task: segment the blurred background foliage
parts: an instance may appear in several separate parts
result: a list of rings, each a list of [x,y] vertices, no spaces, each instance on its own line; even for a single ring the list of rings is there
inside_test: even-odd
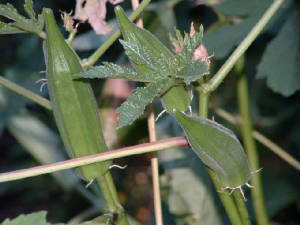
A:
[[[299,28],[299,9],[297,0],[288,0],[246,53],[246,71],[249,81],[249,89],[252,114],[255,128],[284,148],[290,154],[299,160]],[[272,0],[223,0],[158,0],[152,2],[143,14],[144,26],[155,34],[163,43],[172,48],[167,34],[174,31],[175,26],[182,31],[188,32],[192,20],[196,25],[203,24],[205,29],[204,43],[213,59],[211,75],[217,70],[258,20]],[[0,221],[6,218],[41,210],[49,210],[48,219],[52,222],[61,222],[85,220],[97,216],[100,209],[105,211],[105,205],[100,191],[93,184],[87,189],[71,169],[62,172],[0,184]],[[0,86],[0,123],[1,173],[66,159],[66,155],[51,112],[16,94]],[[165,224],[203,224],[207,225],[230,224],[200,161],[189,149],[173,149],[159,152],[163,205]],[[275,224],[299,224],[299,173],[263,146],[258,145],[268,212]],[[47,86],[40,92],[40,84],[35,84],[37,80],[45,77],[45,67],[42,49],[42,40],[37,36],[28,34],[0,35],[0,75],[47,98]],[[154,224],[150,161],[151,154],[144,155],[115,160],[116,164],[129,166],[124,170],[112,169],[122,203],[130,215],[142,224]],[[125,81],[93,80],[92,83],[97,96],[106,138],[111,149],[147,142],[147,125],[145,115],[131,126],[115,131],[117,118],[113,111],[130,93],[135,84]],[[234,114],[237,114],[236,75],[232,72],[211,98],[212,108],[220,107]],[[78,33],[73,43],[74,47],[82,58],[86,58],[112,34],[96,35],[88,24],[79,24]],[[65,35],[60,16],[60,11],[71,12],[75,7],[75,1],[67,1],[57,0],[47,1],[35,0],[35,12],[40,12],[44,6],[53,9]],[[156,129],[159,138],[183,135],[181,129],[177,127],[171,117],[164,115],[158,120]],[[124,55],[120,45],[117,41],[96,64],[106,61],[127,64],[128,60]],[[108,4],[107,22],[116,29],[117,25],[113,11],[113,6]],[[238,129],[216,115],[212,109],[211,114],[219,122],[239,133]],[[129,14],[131,10],[130,1],[126,0],[121,4]],[[12,2],[19,11],[23,12],[23,1]],[[162,107],[158,99],[155,103],[156,114],[162,111]],[[197,111],[196,95],[192,107]],[[251,200],[247,200],[252,217]]]

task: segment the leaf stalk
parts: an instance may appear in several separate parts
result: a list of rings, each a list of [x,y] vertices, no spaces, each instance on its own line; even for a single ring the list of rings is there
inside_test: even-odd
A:
[[[239,225],[243,224],[237,208],[233,199],[226,191],[222,192],[219,192],[218,194],[222,202],[226,212],[230,220],[233,225]],[[209,97],[209,93],[203,91],[203,89],[199,89],[199,116],[201,117],[208,118]],[[221,187],[218,182],[216,177],[213,171],[208,168],[207,170],[210,176],[211,180],[212,180],[217,191],[221,191]]]
[[[271,19],[277,11],[285,1],[286,0],[275,0],[266,11],[262,17],[261,18],[244,39],[234,51],[231,55],[221,67],[215,75],[211,78],[207,84],[203,85],[203,91],[206,92],[210,93],[214,91],[222,82],[226,77],[238,60],[246,51],[258,36]]]
[[[255,141],[252,135],[253,128],[252,127],[252,121],[250,113],[250,106],[248,92],[248,82],[245,74],[242,70],[238,73],[237,90],[238,102],[240,115],[242,116],[241,131],[242,137],[245,149],[247,153],[249,164],[251,171],[256,171],[260,169],[259,162],[259,158]],[[270,224],[266,209],[261,179],[261,173],[254,173],[251,178],[251,184],[255,187],[251,191],[254,209],[256,215],[257,223],[259,225],[268,225]]]

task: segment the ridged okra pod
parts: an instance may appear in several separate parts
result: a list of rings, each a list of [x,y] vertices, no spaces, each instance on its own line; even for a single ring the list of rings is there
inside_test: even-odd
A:
[[[74,80],[72,74],[78,73],[83,71],[82,67],[75,52],[68,46],[58,28],[51,10],[45,9],[46,28],[47,36],[47,70],[48,88],[56,122],[60,133],[63,139],[64,144],[70,157],[79,157],[107,151],[107,149],[102,132],[98,111],[94,95],[90,85],[87,80]],[[102,175],[108,170],[109,162],[104,162],[80,167],[79,172],[84,179],[88,181]]]
[[[45,9],[44,13],[46,21],[47,43],[46,44],[46,58],[48,86],[51,102],[53,107],[54,115],[59,131],[67,151],[71,158],[84,156],[102,152],[108,151],[103,135],[100,120],[97,104],[91,87],[87,80],[78,79],[74,79],[72,75],[83,71],[78,57],[65,41],[56,23],[51,9]],[[124,225],[128,224],[127,218],[123,209],[119,202],[117,191],[109,171],[109,162],[102,162],[80,167],[78,171],[82,178],[88,181],[97,178],[103,194],[107,202],[110,212],[117,213],[117,222]]]

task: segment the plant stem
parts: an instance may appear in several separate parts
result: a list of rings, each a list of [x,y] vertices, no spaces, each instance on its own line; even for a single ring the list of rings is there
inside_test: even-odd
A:
[[[0,77],[0,84],[4,86],[12,91],[17,93],[29,99],[30,99],[43,107],[49,110],[53,109],[52,108],[50,101],[40,96],[29,90],[22,87],[15,83],[8,80],[1,76]]]
[[[87,68],[95,64],[97,61],[106,51],[117,39],[121,34],[120,30],[119,29],[102,45],[85,61],[82,66],[85,68]],[[149,4],[151,0],[144,0],[137,9],[137,10],[132,13],[129,18],[130,21],[134,21]]]
[[[266,25],[271,19],[272,17],[284,2],[286,0],[275,0],[271,5],[266,11],[262,17],[249,33],[234,51],[214,76],[209,81],[206,85],[203,85],[203,89],[207,92],[211,92],[215,90],[221,83],[225,78],[233,67],[242,54],[243,55],[248,48],[253,42],[257,37]]]
[[[72,41],[73,41],[77,33],[77,28],[73,28],[75,29],[71,29],[73,30],[70,32],[68,37],[66,41],[69,45],[72,45]]]
[[[50,164],[35,167],[27,169],[23,169],[4,173],[0,173],[0,183],[3,182],[17,180],[29,177],[56,172],[57,171],[63,170],[90,164],[103,161],[140,154],[162,150],[165,150],[169,148],[180,147],[186,147],[189,145],[187,141],[184,137],[176,137],[157,141],[152,143],[147,143],[138,145],[105,152],[72,159]]]
[[[114,184],[113,178],[112,177],[109,171],[107,171],[107,173],[97,179],[99,185],[109,208],[109,212],[114,213],[118,215],[117,223],[121,225],[129,225],[128,219],[124,209],[123,208],[120,204],[118,193]]]
[[[283,149],[279,146],[273,142],[257,131],[255,130],[252,131],[252,136],[258,141],[264,145],[273,152],[277,155],[282,159],[295,168],[299,171],[300,171],[300,162],[287,153],[287,151]]]
[[[300,171],[300,162],[296,160],[296,159],[289,154],[288,155],[287,151],[282,148],[259,132],[253,129],[252,134],[252,135],[255,139],[281,158],[281,159],[285,161],[299,171]],[[229,122],[235,125],[241,123],[241,119],[235,116],[220,108],[215,108],[215,113]]]
[[[67,224],[80,224],[82,221],[87,220],[87,219],[92,217],[93,216],[99,215],[98,214],[99,209],[97,207],[93,206],[81,212],[68,221]]]
[[[47,36],[45,32],[43,31],[42,31],[38,33],[35,33],[41,38],[45,40],[47,39]]]
[[[208,113],[209,99],[209,95],[210,94],[206,93],[199,91],[199,116],[204,118],[208,118]]]
[[[139,5],[139,0],[131,0],[131,4],[134,11],[138,9]],[[136,22],[136,25],[141,28],[143,28],[143,21],[141,17],[139,17]]]
[[[159,169],[157,153],[155,151],[152,155],[151,161],[152,175],[153,190],[154,204],[154,209],[155,215],[156,225],[163,225],[162,209],[161,204],[160,186],[159,181]],[[147,107],[148,113],[148,128],[149,132],[150,142],[155,142],[156,140],[155,125],[154,113],[152,104],[151,104]]]
[[[152,153],[151,163],[152,177],[153,194],[154,204],[154,210],[156,225],[163,225],[162,209],[161,204],[160,186],[159,181],[159,167],[158,158],[156,152]],[[148,118],[147,118],[149,137],[150,142],[152,142],[156,141],[155,123],[154,114],[153,104],[151,103],[150,103],[147,108],[148,114]],[[133,10],[134,9],[135,10],[138,8],[139,4],[139,0],[131,0]],[[143,22],[142,18],[140,18],[136,21],[136,25],[141,28],[143,28]]]
[[[212,170],[208,169],[208,172],[212,181],[213,181],[215,187],[218,192],[218,196],[220,197],[221,201],[226,212],[232,225],[241,225],[243,224],[236,205],[233,199],[230,195],[228,191],[226,191],[222,192],[219,184],[214,172]]]
[[[252,136],[252,122],[250,114],[250,106],[249,102],[248,89],[247,78],[244,73],[240,73],[237,83],[237,91],[239,110],[241,117],[242,117],[241,130],[244,146],[248,156],[249,164],[251,171],[255,172],[260,169],[259,162],[256,145],[255,141]],[[255,187],[251,191],[254,209],[256,216],[258,225],[270,225],[265,205],[264,196],[262,188],[261,177],[260,173],[253,174],[251,180],[251,184]]]
[[[224,192],[223,193],[219,192],[219,196],[222,202],[226,212],[232,224],[233,225],[242,225],[242,221],[236,206],[233,199],[228,193]],[[201,91],[199,91],[200,96],[199,101],[199,116],[202,117],[207,118],[208,116],[208,110],[209,94]],[[217,191],[221,191],[221,188],[213,171],[209,169],[208,168],[208,172],[214,184]]]
[[[251,222],[249,216],[247,206],[246,208],[245,200],[244,200],[242,195],[239,190],[235,190],[233,193],[234,198],[240,214],[242,221],[243,221],[243,225],[251,225]]]

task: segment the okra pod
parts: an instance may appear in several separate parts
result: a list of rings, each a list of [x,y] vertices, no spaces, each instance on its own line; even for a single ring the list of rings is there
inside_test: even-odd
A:
[[[94,95],[90,85],[87,80],[73,79],[72,75],[83,71],[81,65],[75,52],[68,46],[58,28],[51,9],[44,9],[46,22],[47,42],[47,70],[48,88],[56,122],[60,133],[63,139],[64,144],[70,157],[80,157],[97,153],[108,151],[103,136],[98,111]],[[81,167],[79,168],[81,176],[88,181],[102,175],[108,170],[109,162],[103,162]]]
[[[103,135],[100,120],[97,104],[91,87],[87,80],[77,79],[73,79],[73,75],[83,71],[79,58],[69,45],[65,41],[55,21],[52,10],[46,8],[44,12],[46,24],[46,31],[47,35],[46,50],[45,56],[47,68],[48,87],[51,101],[53,106],[54,116],[65,146],[70,157],[80,157],[103,152],[108,151]],[[109,171],[110,162],[102,162],[84,166],[79,168],[78,171],[82,178],[88,181],[97,178],[98,181],[108,205],[110,212],[117,214],[117,223],[127,225],[128,223],[126,215],[119,201],[116,189]]]

